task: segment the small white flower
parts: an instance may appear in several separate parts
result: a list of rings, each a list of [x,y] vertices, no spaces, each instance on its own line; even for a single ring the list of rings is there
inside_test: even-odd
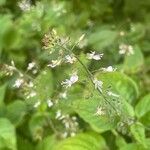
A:
[[[73,86],[71,85],[78,81],[78,75],[76,73],[72,73],[74,74],[69,78],[71,79],[67,79],[60,84],[67,88]]]
[[[38,94],[34,91],[31,91],[27,97],[27,99],[31,98],[36,96]]]
[[[61,114],[61,110],[58,110],[56,113],[55,119],[56,118],[57,119],[61,117],[62,113]]]
[[[24,83],[24,80],[22,79],[18,79],[14,82],[16,83],[12,86],[18,88]]]
[[[47,103],[48,107],[52,107],[53,106],[53,102],[49,99],[48,101],[47,99]]]
[[[33,82],[30,81],[28,85],[28,87],[33,87],[34,86]]]
[[[131,45],[121,44],[119,47],[119,54],[123,54],[132,55],[134,54],[133,47]]]
[[[106,93],[110,96],[118,97],[120,96],[110,91],[109,91]]]
[[[31,70],[35,67],[36,63],[34,62],[32,62],[28,64],[27,70]]]
[[[103,54],[95,54],[95,51],[91,51],[91,53],[87,53],[87,58],[89,59],[100,60],[102,58]]]
[[[15,66],[15,64],[13,60],[11,60],[11,64],[14,68]]]
[[[18,3],[18,7],[19,6],[21,10],[25,11],[29,11],[31,7],[31,5],[30,0],[22,0],[22,1]]]
[[[35,69],[31,72],[34,74],[35,74],[39,71],[36,69]]]
[[[125,32],[124,31],[120,31],[119,35],[122,36],[126,35],[125,34]]]
[[[103,82],[99,80],[95,79],[94,79],[93,83],[95,84],[95,89],[99,89],[102,93],[102,88]]]
[[[99,106],[100,107],[97,107],[96,113],[93,115],[100,116],[105,114],[105,112],[103,108]]]
[[[67,98],[67,92],[66,91],[64,92],[59,94],[59,97],[65,99]]]
[[[116,70],[116,69],[111,66],[106,67],[108,68],[102,68],[103,71],[108,72],[112,72]]]
[[[72,137],[73,137],[77,134],[75,132],[71,132],[70,135]]]
[[[66,138],[68,135],[67,131],[66,133],[65,131],[62,135],[62,138]]]
[[[52,68],[56,67],[56,66],[60,65],[61,61],[62,60],[52,60],[52,62],[51,63],[46,66],[48,66]]]
[[[34,105],[33,107],[36,108],[40,106],[41,102],[39,101],[37,101]]]
[[[76,58],[72,55],[66,55],[65,58],[66,62],[69,63],[73,64],[76,60]]]

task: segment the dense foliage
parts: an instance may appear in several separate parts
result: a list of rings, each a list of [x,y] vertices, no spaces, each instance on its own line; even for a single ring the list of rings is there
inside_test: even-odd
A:
[[[150,146],[150,43],[150,0],[44,0],[0,0],[0,150],[148,150]]]

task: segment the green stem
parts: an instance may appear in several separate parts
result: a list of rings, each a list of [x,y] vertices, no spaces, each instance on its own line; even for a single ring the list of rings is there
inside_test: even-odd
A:
[[[93,75],[89,70],[83,63],[76,55],[74,55],[75,57],[78,61],[83,67],[84,69],[87,73],[90,80],[93,85],[94,86],[95,86],[94,79]],[[107,100],[105,96],[103,94],[99,88],[97,88],[97,90],[106,102],[117,112],[116,108],[111,104],[112,103],[108,101],[110,100]],[[71,50],[61,45],[57,45],[64,49],[70,53],[74,53],[72,51],[77,44],[77,42],[71,49]]]

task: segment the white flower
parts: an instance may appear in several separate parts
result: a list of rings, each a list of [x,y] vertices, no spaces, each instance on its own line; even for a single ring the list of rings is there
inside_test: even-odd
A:
[[[41,102],[39,101],[37,101],[34,105],[33,107],[36,108],[40,106]]]
[[[65,131],[62,135],[62,138],[66,138],[68,135],[67,131],[66,133]]]
[[[78,81],[78,75],[76,73],[72,73],[74,74],[69,78],[71,79],[67,79],[60,84],[67,88],[73,86],[71,85]]]
[[[100,60],[102,58],[103,54],[95,54],[95,51],[91,51],[91,53],[87,53],[87,58],[89,59]]]
[[[47,103],[48,107],[49,107],[53,106],[53,102],[49,99],[48,101],[47,99]]]
[[[28,85],[28,87],[33,87],[34,86],[33,82],[30,81]]]
[[[132,55],[134,54],[133,47],[131,45],[121,44],[119,47],[119,54],[123,54]]]
[[[72,137],[73,137],[77,134],[75,132],[71,132],[70,135]]]
[[[60,119],[62,116],[61,110],[58,110],[56,113],[55,119]]]
[[[102,88],[103,82],[99,80],[95,79],[94,79],[93,83],[95,84],[95,89],[99,89],[102,93]]]
[[[22,79],[17,79],[14,84],[13,87],[19,88],[24,82],[24,80]]]
[[[102,70],[108,72],[112,72],[116,70],[116,69],[111,66],[106,67],[108,68],[102,68]]]
[[[34,91],[31,91],[27,97],[27,99],[31,98],[36,96],[38,94]]]
[[[66,55],[65,58],[66,62],[69,63],[73,64],[76,60],[76,58],[72,55]]]
[[[36,63],[34,62],[32,62],[28,64],[27,70],[31,70],[35,67]]]
[[[110,91],[109,91],[106,93],[110,96],[118,97],[120,96]]]
[[[21,10],[25,11],[29,11],[31,7],[31,5],[30,0],[22,0],[22,1],[18,3],[18,7],[19,6]]]
[[[51,63],[46,66],[48,66],[52,68],[56,67],[56,66],[60,65],[61,61],[62,60],[52,60],[52,62]]]
[[[126,35],[125,34],[125,32],[124,31],[120,31],[119,35],[122,36]]]
[[[67,98],[67,92],[66,91],[64,92],[59,94],[59,97],[65,99]]]
[[[105,112],[103,108],[99,106],[100,107],[97,107],[96,113],[93,115],[100,116],[105,114]]]

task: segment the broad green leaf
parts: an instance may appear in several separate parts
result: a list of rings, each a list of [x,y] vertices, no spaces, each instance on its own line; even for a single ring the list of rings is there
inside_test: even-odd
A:
[[[4,30],[1,30],[0,33],[0,50],[5,46],[5,42],[4,39],[3,39],[5,35],[12,25],[11,18],[11,16],[9,15],[0,15],[0,28]]]
[[[25,115],[27,110],[27,106],[26,106],[25,102],[18,100],[17,100],[13,102],[8,105],[7,105],[6,109],[7,109],[6,117],[15,125],[16,125],[16,126],[20,124],[23,119],[24,115]]]
[[[53,91],[53,79],[51,70],[44,70],[44,72],[43,70],[35,80],[36,87],[36,91],[38,96],[38,99],[42,100],[46,100],[52,95]]]
[[[17,136],[17,150],[34,150],[35,148],[34,149],[35,145],[34,147],[35,143],[33,146],[33,143],[32,145],[30,141],[22,136]]]
[[[133,46],[133,48],[134,54],[127,55],[125,58],[124,65],[124,70],[129,73],[135,73],[141,70],[143,65],[144,65],[144,57],[139,46],[137,45]]]
[[[131,40],[129,41],[133,41],[130,43],[135,42],[144,37],[145,33],[145,28],[142,24],[138,23],[139,24],[132,24],[132,27],[130,27],[134,30],[132,30],[128,33],[127,34],[127,38]]]
[[[137,117],[140,118],[150,111],[150,106],[149,108],[150,104],[150,94],[149,94],[145,96],[138,102],[138,103],[135,108],[135,112]]]
[[[30,89],[36,92],[36,96],[32,97],[28,99],[28,103],[33,105],[38,101],[40,101],[42,104],[40,109],[42,110],[42,111],[46,109],[46,102],[49,98],[50,99],[54,89],[52,88],[54,88],[53,85],[53,78],[52,73],[50,69],[46,70],[41,71],[41,72],[35,79],[33,83],[34,83],[35,87],[34,89]]]
[[[135,82],[129,77],[122,73],[116,72],[113,72],[109,73],[103,73],[97,74],[97,78],[102,81],[103,81],[103,88],[104,90],[107,89],[111,91],[116,94],[117,94],[123,98],[121,99],[123,99],[129,102],[130,103],[135,103],[135,102],[138,97],[139,93],[138,88]],[[110,88],[110,89],[107,88],[111,87]]]
[[[59,143],[55,146],[53,150],[60,150],[58,149],[65,150],[102,150],[106,149],[106,150],[108,149],[104,140],[103,137],[97,134],[93,133],[80,133],[82,134],[78,134],[74,137],[71,137],[64,140]]]
[[[103,132],[114,128],[116,124],[115,120],[114,122],[107,116],[104,115],[100,116],[95,115],[98,107],[99,106],[101,101],[101,97],[97,97],[99,98],[87,99],[83,99],[75,101],[72,106],[73,107],[75,112],[79,114],[78,115],[86,122],[89,123],[89,124],[92,128],[94,130],[97,132]]]
[[[149,150],[145,148],[139,144],[133,143],[129,144],[126,145],[121,147],[119,150]]]
[[[117,32],[109,29],[100,29],[100,30],[93,32],[95,33],[90,34],[89,38],[88,39],[89,44],[91,45],[96,49],[102,50],[101,49],[109,46],[113,44],[113,43],[117,37]]]
[[[150,111],[148,111],[148,112],[143,115],[143,116],[139,118],[139,121],[143,124],[148,127],[150,126]]]
[[[147,147],[146,142],[145,129],[143,125],[139,123],[134,123],[136,124],[131,125],[130,129],[131,133],[135,140],[145,147]]]
[[[148,137],[145,141],[148,146],[147,148],[143,147],[144,146],[138,143],[133,143],[127,144],[121,147],[119,150],[149,150],[150,144],[150,140]]]
[[[127,144],[125,140],[122,136],[118,135],[116,137],[116,144],[118,148],[120,148],[126,146],[126,144]]]
[[[31,116],[33,117],[30,119],[29,125],[29,129],[33,139],[36,141],[37,140],[41,140],[43,136],[43,134],[44,128],[43,128],[46,124],[46,119],[44,118],[46,118],[44,114],[38,113],[35,114]]]
[[[4,118],[0,118],[0,149],[6,149],[13,150],[17,150],[16,147],[16,138],[15,129],[13,125],[11,124],[9,120]]]
[[[5,4],[6,2],[6,0],[0,0],[0,6]]]
[[[45,138],[40,142],[39,143],[36,148],[36,150],[50,150],[51,149],[52,150],[56,144],[58,144],[55,136],[49,136]]]
[[[8,85],[5,84],[1,86],[0,87],[0,106],[4,105],[4,102],[3,101],[5,96],[6,86]]]

